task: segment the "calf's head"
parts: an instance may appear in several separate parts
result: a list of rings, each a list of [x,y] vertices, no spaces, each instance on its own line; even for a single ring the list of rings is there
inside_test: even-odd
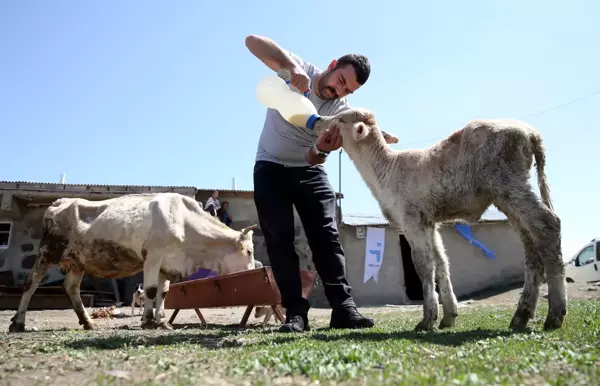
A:
[[[342,147],[347,150],[359,147],[369,143],[376,142],[386,143],[383,133],[378,126],[374,116],[369,110],[360,108],[353,108],[344,111],[334,116],[324,116],[316,122],[314,128],[317,134],[320,135],[329,128],[339,128],[342,139]]]
[[[227,254],[221,267],[221,272],[218,274],[227,274],[241,271],[250,270],[255,268],[253,236],[253,231],[257,226],[256,224],[242,229],[237,237],[235,241],[235,248],[234,252]]]

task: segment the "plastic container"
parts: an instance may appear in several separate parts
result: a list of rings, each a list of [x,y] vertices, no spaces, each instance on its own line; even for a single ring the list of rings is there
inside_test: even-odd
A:
[[[315,107],[309,99],[299,93],[292,90],[289,86],[289,81],[286,81],[276,75],[268,75],[257,85],[256,94],[259,101],[267,107],[276,110],[292,125],[312,129],[319,116]]]

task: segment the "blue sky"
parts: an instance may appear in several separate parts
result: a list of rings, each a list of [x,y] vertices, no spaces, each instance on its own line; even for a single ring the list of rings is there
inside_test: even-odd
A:
[[[252,189],[252,167],[265,112],[255,96],[255,86],[270,71],[247,51],[243,39],[250,33],[266,35],[319,67],[348,52],[364,53],[372,62],[372,74],[367,84],[349,99],[352,105],[372,109],[382,127],[401,138],[395,149],[427,147],[475,118],[496,117],[524,118],[543,133],[547,150],[547,172],[556,209],[562,220],[565,259],[600,232],[597,226],[600,210],[596,202],[600,185],[597,173],[600,118],[600,92],[600,53],[598,49],[600,1],[456,1],[332,1],[321,4],[308,0],[288,5],[280,1],[232,2],[182,1],[27,1],[7,0],[0,2],[0,125],[4,165],[0,170],[0,180],[55,181],[66,171],[68,183],[190,185],[202,188],[230,188],[234,176],[240,189]],[[378,206],[346,155],[342,157],[343,209],[345,213],[379,213]],[[338,154],[325,164],[333,185],[338,188]]]

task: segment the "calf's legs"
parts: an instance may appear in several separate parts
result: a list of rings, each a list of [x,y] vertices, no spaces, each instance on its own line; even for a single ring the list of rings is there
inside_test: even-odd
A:
[[[448,259],[445,253],[442,240],[438,230],[434,229],[433,231],[432,244],[435,260],[436,276],[441,299],[443,307],[443,318],[439,326],[440,329],[450,327],[454,327],[456,318],[458,315],[458,306],[451,282],[450,276]]]
[[[11,323],[9,327],[9,332],[25,332],[25,323],[26,311],[31,298],[45,274],[49,266],[49,264],[43,256],[38,255],[33,267],[25,283],[24,292],[21,298],[18,310],[11,320]]]
[[[412,251],[412,257],[415,269],[422,283],[423,295],[423,318],[414,329],[417,331],[421,330],[430,331],[434,330],[434,324],[438,318],[438,296],[435,290],[435,264],[432,237],[432,229],[420,224],[410,223],[406,222],[405,227],[406,237],[411,245]]]
[[[548,208],[537,200],[528,183],[523,183],[521,187],[512,187],[501,192],[495,202],[496,206],[507,214],[512,223],[519,228],[524,245],[526,264],[525,285],[515,313],[509,327],[515,329],[521,329],[526,327],[529,321],[534,314],[542,278],[545,270],[547,280],[549,309],[544,326],[545,330],[560,328],[567,313],[567,299],[564,267],[562,261],[560,225],[560,219]]]

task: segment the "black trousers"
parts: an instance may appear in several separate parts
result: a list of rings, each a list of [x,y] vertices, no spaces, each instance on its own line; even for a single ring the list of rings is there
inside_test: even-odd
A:
[[[325,294],[333,309],[356,305],[351,296],[351,287],[346,278],[344,252],[340,242],[336,219],[335,193],[322,166],[306,167],[286,167],[272,162],[256,161],[254,168],[254,199],[258,214],[258,220],[264,236],[271,267],[282,297],[282,306],[286,308],[288,314],[306,314],[310,307],[308,301],[302,297],[299,260],[294,243],[295,233],[293,205],[300,217],[312,254],[316,270],[324,286]]]

